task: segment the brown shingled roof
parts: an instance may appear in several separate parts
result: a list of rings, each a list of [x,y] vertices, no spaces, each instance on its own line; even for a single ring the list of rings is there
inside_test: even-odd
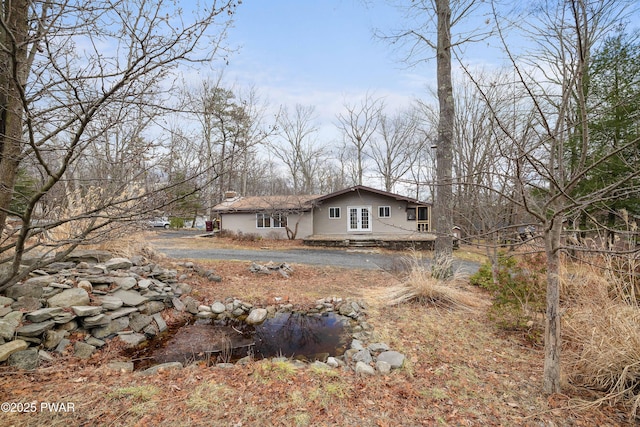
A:
[[[213,210],[219,213],[240,212],[258,212],[270,210],[291,211],[291,210],[302,211],[310,211],[314,205],[340,195],[352,192],[369,192],[393,198],[400,201],[404,201],[417,204],[431,204],[426,202],[421,202],[412,198],[361,185],[357,185],[324,195],[287,195],[265,196],[235,197],[224,201],[213,208]]]
[[[312,205],[311,201],[321,196],[318,195],[278,195],[276,196],[262,196],[240,197],[228,199],[215,206],[213,210],[220,213],[225,212],[253,212],[269,210],[291,210],[308,211],[312,209]]]

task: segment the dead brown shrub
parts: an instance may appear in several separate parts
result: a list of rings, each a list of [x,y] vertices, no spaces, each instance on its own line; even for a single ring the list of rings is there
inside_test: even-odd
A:
[[[606,279],[611,277],[610,272],[593,267],[580,266],[570,275],[565,274],[563,285],[567,310],[564,316],[565,358],[565,367],[568,378],[571,384],[602,392],[604,396],[592,404],[609,403],[621,403],[630,408],[631,416],[636,416],[640,402],[640,311],[635,300],[630,302],[627,286],[618,281],[613,281]]]
[[[408,272],[399,284],[392,286],[388,291],[385,297],[390,305],[394,305],[415,302],[442,308],[470,310],[476,308],[486,306],[486,302],[475,294],[462,287],[468,280],[459,272],[454,273],[453,277],[445,281],[433,276],[431,268],[422,261],[422,253],[414,252],[407,258]]]

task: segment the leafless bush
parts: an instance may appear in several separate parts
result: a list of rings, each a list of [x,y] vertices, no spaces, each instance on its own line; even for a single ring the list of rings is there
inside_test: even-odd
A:
[[[249,242],[253,242],[257,241],[262,240],[262,236],[256,233],[244,233],[240,231],[239,232],[238,231],[233,239],[238,241]]]
[[[277,232],[278,231],[269,231],[271,232],[267,233],[266,238],[268,240],[282,240],[283,238],[282,234]]]
[[[217,234],[218,237],[223,238],[231,238],[231,239],[235,238],[236,234],[236,233],[230,230],[226,229],[221,229]]]
[[[246,233],[239,230],[236,232],[222,229],[218,234],[218,237],[223,238],[227,238],[238,241],[247,242],[253,242],[262,240],[262,236],[256,233]]]

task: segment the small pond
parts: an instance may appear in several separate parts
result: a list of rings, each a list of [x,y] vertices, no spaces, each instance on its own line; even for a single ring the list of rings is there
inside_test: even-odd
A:
[[[198,320],[193,323],[182,326],[152,341],[148,347],[132,355],[137,369],[160,363],[173,362],[190,363],[197,360],[204,360],[209,364],[224,362],[234,362],[243,357],[250,355],[257,359],[261,359],[281,356],[306,360],[324,360],[329,356],[342,356],[351,343],[350,319],[332,312],[320,314],[290,313],[278,313],[258,325],[250,325],[238,320]]]

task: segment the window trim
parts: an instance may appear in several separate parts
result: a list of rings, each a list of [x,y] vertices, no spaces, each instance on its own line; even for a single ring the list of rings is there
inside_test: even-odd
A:
[[[414,207],[410,207],[406,209],[407,219],[407,221],[417,221],[417,209]]]
[[[384,206],[378,206],[378,218],[390,218],[391,216],[391,206],[387,205],[382,205]],[[383,210],[387,211],[385,216]]]
[[[265,213],[258,212],[257,214],[256,212],[256,228],[260,229],[261,228],[271,228],[271,217],[269,214]],[[266,221],[267,225],[264,225]]]
[[[430,220],[430,214],[428,206],[418,206],[417,209],[417,220],[420,221],[429,222]],[[421,218],[421,213],[425,213],[426,218]]]
[[[259,229],[274,228],[279,229],[287,227],[287,215],[283,213],[279,213],[271,214],[263,212],[256,212],[256,228]]]
[[[328,210],[329,219],[340,219],[341,217],[341,208],[339,207],[329,207]],[[334,213],[333,217],[332,214],[332,213]],[[338,213],[337,214],[337,215],[334,214]]]
[[[284,214],[280,212],[273,215],[271,215],[272,220],[272,224],[271,228],[286,228],[287,226],[287,216]]]

